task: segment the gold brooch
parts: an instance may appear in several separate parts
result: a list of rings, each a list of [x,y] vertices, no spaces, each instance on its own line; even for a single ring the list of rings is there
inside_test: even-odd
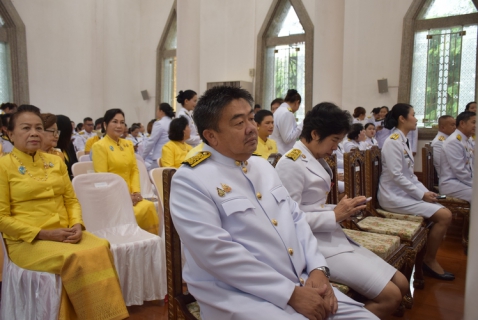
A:
[[[225,192],[225,191],[219,188],[217,188],[218,195],[221,197],[224,197],[226,193]]]
[[[226,184],[221,183],[221,185],[223,189],[226,193],[228,193],[232,191],[232,188]]]

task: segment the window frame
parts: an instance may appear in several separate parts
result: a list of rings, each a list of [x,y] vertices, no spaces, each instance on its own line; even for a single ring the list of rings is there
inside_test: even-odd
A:
[[[5,23],[0,29],[0,41],[7,43],[10,56],[11,78],[11,89],[13,101],[9,101],[19,105],[24,104],[29,104],[29,93],[28,70],[27,58],[26,35],[26,28],[20,16],[16,10],[11,0],[0,0],[0,15],[3,19]]]
[[[402,39],[400,69],[399,84],[397,102],[410,103],[411,86],[412,76],[413,56],[415,35],[416,31],[450,27],[460,25],[478,24],[478,13],[467,14],[447,17],[423,20],[419,20],[418,16],[424,6],[428,0],[413,0],[403,20]],[[433,139],[437,132],[437,128],[419,128],[419,139]],[[475,101],[478,95],[478,76],[475,79]],[[478,0],[472,0],[475,6],[478,11]],[[477,72],[478,70],[478,54],[477,55]]]
[[[177,49],[173,49],[167,50],[165,48],[167,37],[173,22],[177,16],[177,1],[175,0],[170,11],[166,24],[157,47],[156,64],[156,88],[155,109],[162,101],[162,92],[163,64],[163,60],[168,58],[177,57]]]
[[[308,14],[306,9],[301,0],[288,0],[294,9],[305,32],[305,34],[292,35],[284,37],[269,37],[267,34],[279,7],[281,0],[273,0],[271,5],[258,34],[257,42],[256,65],[255,92],[254,91],[255,102],[263,106],[263,108],[270,109],[270,101],[263,101],[265,73],[266,59],[266,47],[295,43],[305,41],[305,73],[304,77],[305,83],[305,104],[304,106],[305,114],[312,109],[313,89],[313,69],[314,35],[314,26]]]

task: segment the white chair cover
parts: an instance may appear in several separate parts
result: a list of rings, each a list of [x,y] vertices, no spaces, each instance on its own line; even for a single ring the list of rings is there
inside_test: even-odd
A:
[[[39,319],[37,320],[49,319],[54,320],[58,319],[61,298],[62,282],[59,275],[43,272],[32,271],[21,268],[12,262],[9,258],[3,238],[3,234],[0,234],[4,255],[2,287],[0,314],[0,319],[8,320]]]
[[[137,164],[140,175],[140,182],[141,194],[143,198],[147,198],[152,200],[157,198],[152,184],[145,164],[144,161],[137,161]]]
[[[79,151],[76,152],[76,154],[78,160],[81,156],[85,155],[85,151],[83,150]]]
[[[137,160],[137,162],[139,161],[143,163],[144,165],[144,161],[143,157],[138,153],[140,152],[136,153],[135,152],[135,156]]]
[[[81,204],[85,226],[88,231],[102,238],[107,239],[110,243],[126,306],[135,305],[141,305],[145,301],[164,299],[167,292],[164,239],[138,228],[134,214],[130,196],[126,183],[120,176],[110,173],[96,173],[76,176],[73,180],[74,189]]]
[[[78,158],[79,163],[80,162],[91,161],[89,153],[88,155],[83,155],[79,157],[81,158]]]
[[[93,163],[92,161],[85,161],[83,162],[78,162],[73,164],[72,167],[72,172],[75,177],[82,174],[93,173],[95,173]]]

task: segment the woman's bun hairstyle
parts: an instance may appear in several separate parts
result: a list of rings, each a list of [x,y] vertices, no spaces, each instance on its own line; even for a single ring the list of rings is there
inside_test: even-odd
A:
[[[185,100],[190,100],[195,96],[198,94],[195,91],[191,90],[186,90],[184,91],[179,91],[179,93],[176,98],[177,102],[181,104],[182,105],[184,105]]]
[[[384,120],[384,126],[385,128],[390,130],[398,126],[398,122],[400,115],[407,119],[410,109],[412,106],[411,105],[403,103],[399,103],[395,105],[394,105],[392,109],[387,114]]]

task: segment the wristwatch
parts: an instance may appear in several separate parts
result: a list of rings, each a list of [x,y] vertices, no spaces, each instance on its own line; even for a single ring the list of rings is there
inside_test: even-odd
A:
[[[325,276],[329,279],[330,277],[330,271],[328,267],[324,266],[320,267],[318,267],[312,270],[311,273],[315,270],[319,270],[323,272]]]

